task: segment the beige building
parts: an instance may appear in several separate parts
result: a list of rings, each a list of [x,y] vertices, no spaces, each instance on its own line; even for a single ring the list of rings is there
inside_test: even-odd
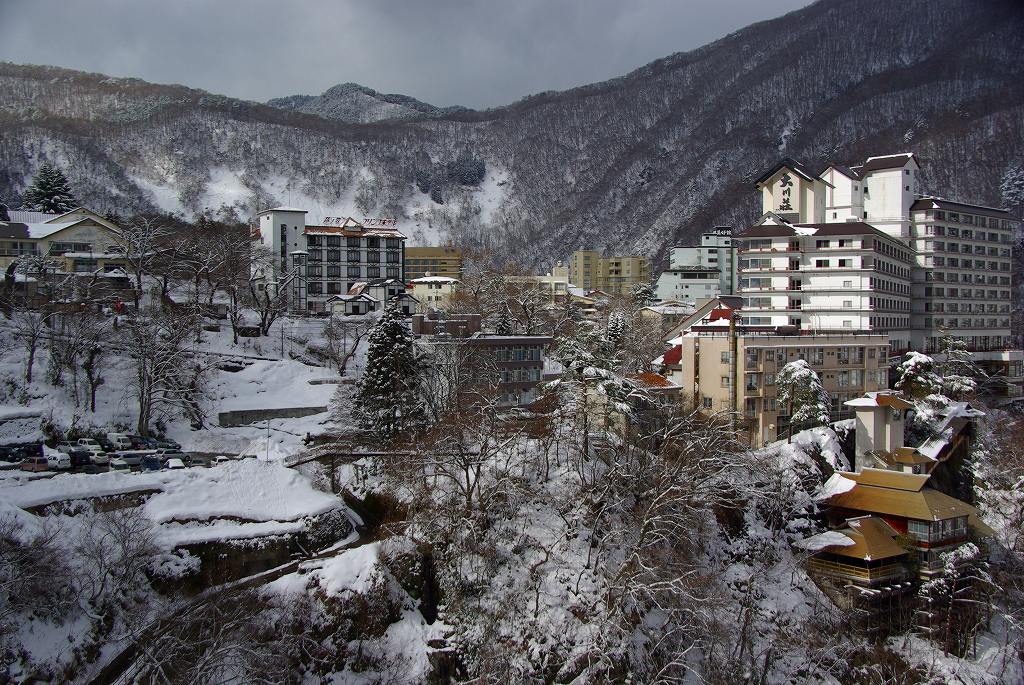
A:
[[[710,412],[736,412],[738,423],[754,448],[787,436],[789,425],[788,408],[779,404],[776,376],[787,363],[803,358],[816,371],[831,399],[832,421],[853,417],[853,410],[844,404],[869,392],[888,388],[887,354],[889,341],[885,334],[834,333],[815,335],[780,335],[770,331],[746,329],[736,324],[738,311],[712,304],[700,310],[678,329],[679,334],[670,341],[672,347],[655,364],[690,397],[693,407]]]
[[[0,268],[4,269],[17,259],[35,256],[46,256],[60,262],[60,268],[69,273],[89,273],[97,271],[108,271],[125,266],[124,258],[119,253],[116,237],[120,229],[102,216],[84,208],[77,208],[61,215],[32,214],[21,221],[0,222]],[[16,211],[13,218],[21,218]]]
[[[443,276],[456,279],[461,278],[463,267],[463,258],[461,250],[450,247],[405,247],[405,271],[406,281],[424,277],[429,273],[434,276]]]
[[[408,293],[414,297],[418,303],[416,307],[417,313],[424,313],[432,309],[442,309],[446,307],[449,298],[455,291],[459,283],[457,279],[445,276],[437,276],[432,273],[424,277],[413,279],[408,282]]]
[[[568,267],[560,262],[549,273],[541,275],[512,276],[507,279],[513,283],[524,284],[531,284],[546,293],[552,303],[566,299],[569,293],[570,281]]]
[[[569,278],[573,285],[586,290],[598,289],[614,295],[628,295],[637,283],[651,284],[651,269],[649,260],[645,257],[637,256],[613,256],[603,257],[599,252],[591,250],[575,251],[569,259]]]

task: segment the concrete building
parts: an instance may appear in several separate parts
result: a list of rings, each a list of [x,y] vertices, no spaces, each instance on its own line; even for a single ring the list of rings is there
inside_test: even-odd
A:
[[[408,291],[418,302],[417,313],[422,313],[432,309],[442,309],[446,307],[449,298],[455,291],[459,283],[457,279],[446,276],[439,276],[429,273],[424,277],[408,280]]]
[[[673,247],[669,253],[669,268],[659,276],[656,289],[659,300],[679,300],[692,302],[722,295],[730,295],[736,292],[738,262],[736,258],[736,247],[730,227],[722,226],[701,235],[700,245],[691,247]]]
[[[651,280],[650,262],[646,257],[636,256],[614,256],[604,257],[597,251],[586,250],[573,252],[569,261],[569,279],[574,286],[587,290],[598,289],[614,295],[629,295],[634,285],[641,283],[650,284]]]
[[[1020,352],[1010,350],[1010,288],[1012,264],[1012,233],[1018,221],[1004,210],[917,195],[920,164],[911,152],[868,158],[861,166],[830,165],[818,176],[792,159],[783,159],[755,183],[762,196],[764,213],[756,225],[738,235],[740,253],[740,292],[750,299],[746,310],[776,326],[784,317],[801,330],[831,330],[841,328],[889,334],[894,353],[910,348],[933,353],[947,330],[979,353],[979,360],[1004,373],[1019,372]]]
[[[463,256],[461,250],[451,247],[427,246],[405,247],[405,280],[412,280],[426,276],[428,272],[432,275],[460,279],[462,275],[463,265]]]
[[[321,224],[307,224],[305,210],[287,207],[278,207],[258,213],[258,224],[261,243],[270,247],[273,257],[273,273],[267,276],[274,279],[289,278],[289,308],[294,311],[323,312],[328,298],[348,293],[356,283],[384,279],[404,281],[405,235],[399,232],[393,219],[370,219],[359,222],[351,218],[325,217]]]
[[[87,209],[80,207],[62,214],[12,212],[12,221],[0,223],[0,269],[5,269],[13,262],[20,258],[40,256],[50,258],[65,273],[78,273],[107,272],[126,267],[117,239],[120,228],[100,215]],[[14,221],[15,216],[26,221]]]
[[[776,375],[788,363],[803,358],[816,371],[830,397],[832,421],[853,417],[853,411],[844,403],[867,393],[888,388],[888,337],[884,335],[850,333],[786,334],[781,330],[736,325],[744,319],[743,310],[732,308],[723,300],[709,302],[673,331],[669,350],[653,364],[683,389],[695,408],[710,412],[736,412],[746,424],[737,426],[755,448],[786,436],[789,428],[788,408],[777,403]]]

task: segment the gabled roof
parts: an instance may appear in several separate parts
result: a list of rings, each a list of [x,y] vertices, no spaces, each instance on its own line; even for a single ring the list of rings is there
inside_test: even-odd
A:
[[[874,392],[867,392],[864,396],[844,402],[844,406],[855,407],[889,407],[895,409],[909,409],[915,406],[891,391],[876,391]]]
[[[977,510],[970,505],[927,486],[929,475],[905,473],[880,469],[865,468],[861,473],[836,472],[823,487],[829,491],[833,479],[854,480],[854,486],[842,492],[836,492],[824,500],[829,506],[861,512],[927,521],[939,520],[962,516],[976,517]]]
[[[642,372],[644,373],[629,374],[624,377],[640,386],[645,389],[662,390],[668,391],[682,389],[679,385],[667,378],[658,374],[651,372]]]
[[[861,180],[861,175],[856,171],[847,166],[836,164],[829,164],[824,171],[826,171],[830,168],[852,180]],[[825,174],[823,170],[822,175]]]
[[[1005,209],[972,204],[931,196],[920,196],[910,207],[911,211],[925,209],[941,209],[951,211],[967,212],[986,215],[996,218],[1015,220],[1016,218]]]
[[[682,345],[675,345],[665,353],[662,358],[662,363],[666,365],[673,365],[680,364],[682,357]]]
[[[906,165],[909,161],[913,161],[915,165],[919,166],[913,153],[900,153],[898,154],[872,157],[868,157],[864,164],[860,168],[861,173],[865,174],[870,172],[882,170],[886,169],[901,168]]]
[[[293,212],[306,214],[308,211],[303,209],[284,206],[279,206],[263,210],[257,213],[260,215],[271,212]]]
[[[836,555],[868,561],[898,557],[907,554],[907,551],[894,540],[899,534],[883,520],[873,516],[865,516],[848,519],[845,528],[820,534],[797,543],[799,547],[827,552]],[[842,538],[849,542],[844,543]]]
[[[761,185],[783,168],[787,168],[806,180],[812,182],[821,180],[807,168],[803,165],[790,157],[784,157],[767,171],[760,176],[754,183],[755,187]]]

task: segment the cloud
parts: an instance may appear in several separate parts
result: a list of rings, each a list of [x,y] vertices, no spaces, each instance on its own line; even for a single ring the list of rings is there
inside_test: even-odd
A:
[[[49,64],[164,83],[178,83],[256,101],[296,93],[316,94],[337,83],[352,81],[386,92],[404,93],[438,105],[497,106],[536,92],[567,88],[618,76],[659,57],[705,44],[746,25],[807,4],[807,0],[759,3],[748,0],[685,1],[675,0],[365,0],[174,0],[4,0],[0,5],[0,59],[21,63]]]

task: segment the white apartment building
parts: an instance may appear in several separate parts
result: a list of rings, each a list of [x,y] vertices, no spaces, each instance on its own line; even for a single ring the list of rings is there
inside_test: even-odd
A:
[[[974,350],[1000,353],[1011,344],[1009,321],[1012,230],[1017,221],[1005,211],[918,195],[919,164],[912,153],[867,158],[864,164],[851,167],[830,165],[818,176],[790,158],[784,159],[757,180],[765,211],[758,224],[737,236],[740,259],[740,292],[745,298],[745,323],[788,325],[803,331],[846,330],[887,333],[893,352],[911,349],[933,352],[946,329],[967,342]]]
[[[669,268],[660,275],[656,287],[656,295],[661,301],[672,300],[693,302],[722,295],[735,294],[737,283],[737,269],[736,250],[731,227],[720,226],[701,235],[700,246],[674,247],[669,252]]]
[[[365,219],[362,223],[349,217],[325,217],[321,224],[308,224],[306,220],[307,211],[295,208],[278,207],[258,213],[258,223],[261,243],[270,247],[273,256],[274,280],[288,279],[290,310],[322,312],[329,298],[347,293],[356,283],[387,279],[404,280],[404,257],[406,236],[399,232],[392,219]]]

